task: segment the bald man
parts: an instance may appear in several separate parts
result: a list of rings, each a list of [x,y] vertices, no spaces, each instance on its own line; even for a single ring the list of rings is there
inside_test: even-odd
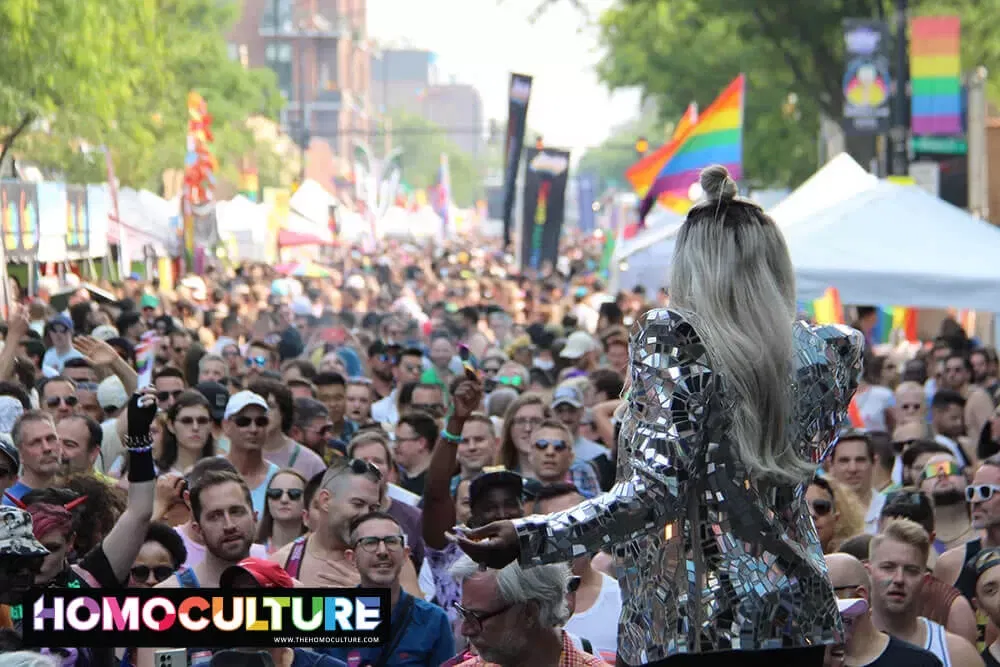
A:
[[[927,421],[926,406],[926,397],[923,387],[915,382],[904,382],[898,385],[894,393],[895,404],[893,410],[896,424],[900,425],[911,422],[917,422],[925,425]]]
[[[892,637],[878,630],[873,623],[870,607],[871,593],[871,580],[865,567],[858,559],[846,554],[838,553],[825,556],[831,582],[840,603],[845,623],[846,641],[841,658],[837,649],[833,649],[828,655],[827,666],[837,667],[845,665],[853,667],[943,667],[941,661],[931,653]]]

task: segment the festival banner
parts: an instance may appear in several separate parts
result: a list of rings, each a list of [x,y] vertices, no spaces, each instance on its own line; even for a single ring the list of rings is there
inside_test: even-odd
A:
[[[86,186],[78,185],[66,185],[66,250],[71,259],[86,257],[89,250],[90,227],[87,192]]]
[[[0,227],[3,235],[7,261],[16,262],[26,262],[35,258],[39,237],[38,210],[38,198],[35,184],[18,181],[6,181],[0,184]]]
[[[503,236],[505,249],[510,246],[513,221],[513,213],[516,194],[516,184],[526,129],[527,112],[532,88],[532,77],[527,75],[512,73],[510,78],[509,97],[509,108],[504,159],[503,204]],[[522,248],[524,243],[522,238]]]
[[[595,212],[593,207],[595,199],[595,177],[591,174],[585,174],[577,177],[577,196],[579,207],[579,221],[578,226],[580,232],[588,234],[593,233],[596,227],[596,221]]]
[[[962,134],[962,89],[960,55],[960,18],[956,16],[932,16],[912,18],[910,28],[911,124],[912,134],[920,136],[956,136]]]
[[[843,129],[849,134],[883,134],[888,132],[890,124],[891,99],[890,61],[889,57],[890,41],[889,30],[886,22],[864,19],[844,19],[844,30],[846,71],[843,80],[844,108]]]
[[[523,268],[538,271],[548,266],[554,266],[558,258],[559,242],[565,215],[565,199],[571,153],[562,150],[529,148],[526,152],[527,165],[523,196],[523,228],[521,238],[521,255]]]

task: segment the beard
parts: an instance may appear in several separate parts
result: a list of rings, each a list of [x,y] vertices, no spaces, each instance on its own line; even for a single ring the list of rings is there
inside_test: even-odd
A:
[[[225,537],[221,538],[214,545],[205,540],[205,547],[207,551],[217,558],[226,562],[237,563],[242,560],[249,557],[252,541],[250,537],[244,534],[239,534],[240,540],[224,541]]]
[[[933,502],[936,507],[949,507],[966,503],[965,494],[957,489],[951,489],[933,493],[932,496]]]

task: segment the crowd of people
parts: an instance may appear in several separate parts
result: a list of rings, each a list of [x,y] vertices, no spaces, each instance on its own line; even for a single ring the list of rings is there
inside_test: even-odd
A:
[[[610,546],[563,562],[524,567],[516,562],[485,572],[465,554],[454,533],[496,522],[567,510],[613,489],[624,398],[630,389],[629,326],[669,301],[666,292],[610,293],[597,274],[598,249],[581,240],[548,278],[508,272],[510,258],[488,244],[443,247],[433,252],[391,243],[376,262],[347,247],[334,252],[330,279],[285,278],[258,264],[185,277],[174,289],[131,275],[107,303],[81,288],[60,313],[42,297],[11,307],[0,355],[0,564],[0,664],[153,667],[159,648],[35,647],[37,663],[5,663],[4,658],[30,659],[20,640],[20,597],[29,586],[173,588],[373,587],[389,589],[393,611],[390,643],[378,649],[280,648],[267,651],[274,664],[289,666],[529,665],[541,667],[616,664],[623,600],[618,578],[625,575]],[[897,365],[870,355],[853,407],[863,423],[842,435],[804,493],[848,630],[848,638],[827,660],[852,667],[1000,665],[1000,418],[996,353],[950,330],[916,357]],[[247,664],[249,649],[185,649],[190,664]]]

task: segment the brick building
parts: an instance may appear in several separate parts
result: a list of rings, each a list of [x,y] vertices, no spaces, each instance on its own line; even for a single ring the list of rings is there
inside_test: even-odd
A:
[[[243,14],[227,36],[231,56],[250,67],[270,67],[277,76],[279,87],[287,101],[281,120],[285,130],[298,141],[326,142],[333,156],[342,163],[333,169],[340,172],[348,168],[352,137],[367,138],[372,122],[372,109],[369,93],[371,76],[367,29],[367,0],[242,0]],[[301,124],[305,109],[305,127]]]

